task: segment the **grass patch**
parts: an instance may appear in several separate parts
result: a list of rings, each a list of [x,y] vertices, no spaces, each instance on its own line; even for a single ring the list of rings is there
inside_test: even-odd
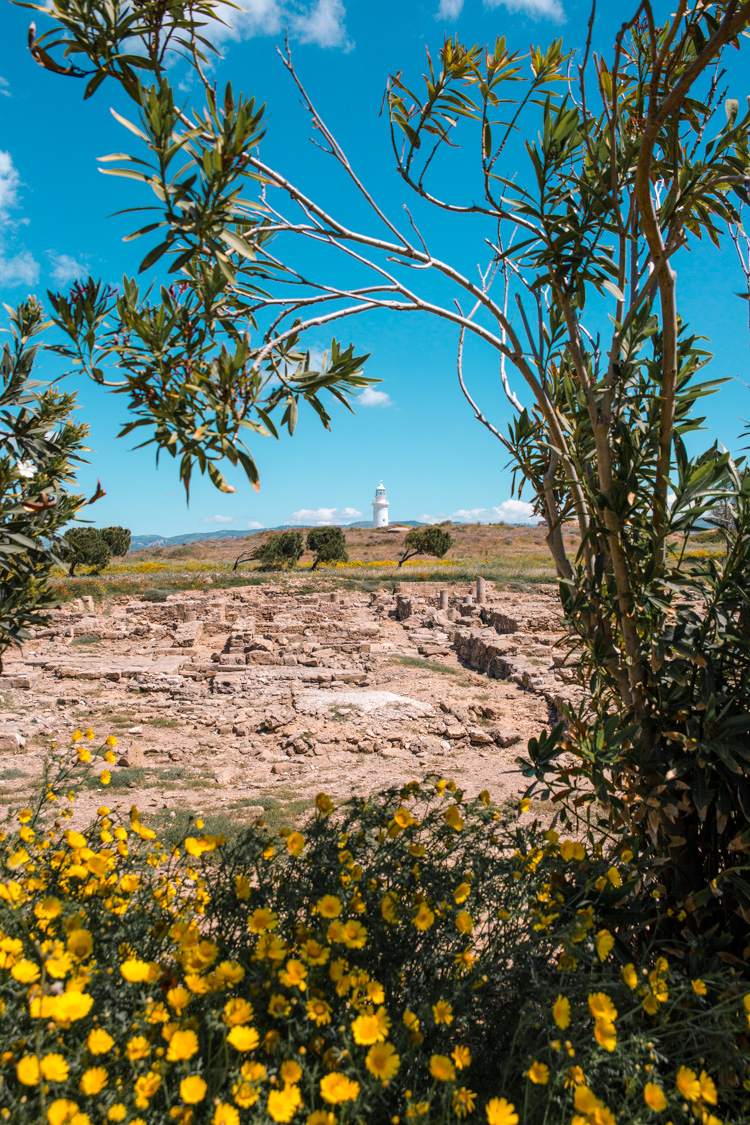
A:
[[[148,724],[155,727],[164,728],[173,728],[179,726],[179,722],[173,719],[169,719],[162,717],[155,717],[147,720]]]
[[[443,665],[437,662],[422,658],[407,656],[397,656],[391,658],[390,663],[397,665],[419,669],[427,671],[452,675],[461,675],[463,670]]]
[[[174,817],[166,810],[161,810],[148,818],[146,822],[157,834],[164,844],[172,846],[181,843],[188,834],[224,835],[229,844],[249,832],[258,832],[264,837],[276,835],[284,827],[297,828],[304,814],[315,805],[312,798],[297,798],[287,801],[271,798],[248,799],[234,803],[230,811],[219,813],[200,813],[204,826],[200,831],[194,828],[196,812],[189,810],[174,810]],[[257,814],[248,817],[242,810],[259,806],[263,808],[263,825],[256,827]]]
[[[212,774],[208,771],[201,771],[196,774],[191,774],[179,767],[122,767],[111,772],[111,780],[108,788],[112,790],[121,790],[130,787],[132,782],[138,788],[196,788],[217,787]],[[101,787],[96,775],[89,775],[84,782],[88,788],[97,788]]]
[[[26,772],[17,768],[12,767],[0,771],[0,780],[5,781],[15,780],[20,778],[29,776]]]
[[[102,639],[100,635],[91,633],[93,634],[83,634],[73,638],[71,644],[74,646],[79,645],[81,646],[99,644]]]

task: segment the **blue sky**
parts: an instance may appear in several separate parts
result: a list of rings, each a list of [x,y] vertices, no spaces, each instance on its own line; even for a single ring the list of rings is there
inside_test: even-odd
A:
[[[98,525],[121,523],[139,533],[177,534],[192,531],[369,517],[375,487],[382,477],[389,491],[392,520],[431,517],[515,519],[521,510],[511,500],[507,457],[497,441],[475,422],[455,380],[456,332],[447,324],[390,313],[373,313],[339,327],[336,335],[372,356],[366,371],[383,382],[359,402],[355,417],[337,407],[329,434],[310,412],[302,417],[294,438],[259,439],[253,449],[262,476],[259,496],[229,467],[227,476],[238,492],[226,497],[201,478],[194,481],[188,510],[173,461],[167,458],[156,469],[152,450],[132,451],[132,440],[115,438],[126,416],[125,402],[84,381],[78,384],[81,415],[91,427],[91,455],[79,478],[87,492],[100,477],[108,495],[89,513]],[[425,46],[437,51],[444,34],[456,31],[466,41],[489,42],[502,33],[519,49],[563,35],[567,47],[581,47],[589,0],[406,0],[245,0],[214,68],[220,85],[227,79],[269,104],[269,133],[261,154],[333,210],[351,213],[351,197],[331,161],[309,143],[309,124],[274,49],[289,29],[298,71],[362,178],[394,217],[409,198],[394,170],[385,119],[378,117],[386,76],[397,69],[416,81],[424,68]],[[34,64],[25,47],[30,12],[4,4],[0,40],[0,299],[11,305],[30,292],[43,294],[89,272],[112,283],[137,270],[146,245],[121,241],[134,224],[129,216],[111,217],[117,209],[146,203],[128,182],[99,175],[95,157],[128,147],[109,107],[132,114],[115,88],[106,84],[84,104],[81,83],[47,74]],[[717,356],[711,374],[749,381],[746,304],[732,296],[743,287],[732,245],[719,253],[701,248],[678,280],[691,328],[710,336]],[[750,418],[750,389],[735,380],[710,401],[707,441],[717,439],[738,452],[744,418]],[[482,239],[489,232],[473,219],[448,224],[442,216],[421,214],[426,233],[451,248],[442,252],[466,271],[484,257]],[[501,431],[510,419],[510,408],[501,391],[494,354],[475,346],[468,353],[467,374],[476,397]],[[608,3],[596,30],[597,42],[606,48],[625,11]],[[729,52],[729,93],[743,99],[747,92],[738,55]],[[46,356],[38,375],[50,379],[63,372],[58,361]],[[324,349],[330,336],[319,332],[309,342]]]

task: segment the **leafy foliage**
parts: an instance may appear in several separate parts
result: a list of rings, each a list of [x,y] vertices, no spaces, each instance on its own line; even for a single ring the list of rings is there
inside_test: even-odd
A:
[[[344,531],[338,527],[320,527],[311,529],[307,535],[306,543],[307,549],[315,553],[312,569],[314,570],[320,563],[340,561],[344,562],[348,561]]]
[[[685,439],[703,424],[695,405],[719,386],[698,376],[712,357],[679,316],[676,260],[701,239],[720,245],[723,231],[741,227],[741,206],[750,200],[749,112],[740,113],[738,100],[724,98],[721,56],[750,27],[750,4],[723,2],[680,7],[659,26],[644,4],[621,27],[608,58],[591,55],[595,8],[582,61],[568,86],[569,60],[559,41],[522,59],[500,40],[488,52],[448,40],[418,93],[394,77],[389,88],[395,154],[403,177],[420,195],[447,210],[456,209],[426,187],[436,149],[457,145],[460,124],[472,129],[484,200],[472,208],[493,219],[495,255],[477,302],[498,322],[502,382],[518,413],[503,437],[474,402],[462,375],[463,338],[473,325],[461,325],[458,378],[477,416],[511,453],[519,485],[530,486],[547,526],[575,661],[592,698],[555,736],[538,740],[524,769],[567,807],[603,816],[600,827],[626,833],[653,862],[642,894],[666,894],[675,907],[674,925],[701,941],[714,934],[728,956],[747,957],[750,914],[748,697],[741,670],[749,650],[743,596],[747,512],[743,471],[718,446],[690,458]],[[719,501],[738,507],[727,560],[693,564],[686,556],[687,538]],[[529,175],[506,175],[502,155],[519,127],[524,134]],[[506,364],[524,379],[533,404],[525,408],[509,386]],[[570,553],[561,532],[567,522],[578,530],[580,548]],[[612,320],[607,339],[601,335],[604,309]],[[489,293],[494,278],[503,286],[502,300]],[[507,310],[513,301],[521,319],[512,325]]]
[[[73,576],[78,566],[88,566],[92,568],[92,573],[99,573],[107,566],[113,556],[126,555],[130,547],[131,533],[128,529],[117,526],[100,529],[89,527],[73,527],[65,532],[62,545],[64,559],[69,565],[69,575]]]
[[[131,544],[131,530],[119,526],[106,527],[101,529],[101,535],[110,548],[113,557],[123,557],[129,552]]]
[[[262,568],[292,568],[296,565],[304,550],[304,542],[302,532],[291,530],[274,533],[264,543],[260,544],[251,552],[249,557],[253,560],[259,562]]]
[[[223,98],[205,81],[205,104],[186,110],[170,84],[167,68],[175,53],[189,59],[198,76],[214,49],[200,30],[221,15],[214,0],[142,9],[117,0],[112,5],[61,3],[38,9],[55,21],[54,27],[37,38],[32,24],[31,51],[37,63],[57,74],[88,79],[84,96],[89,98],[108,77],[118,83],[138,107],[138,123],[112,113],[140,144],[137,156],[119,153],[104,157],[102,171],[143,185],[151,193],[152,205],[132,210],[155,212],[152,220],[129,235],[130,240],[158,231],[161,239],[143,256],[141,274],[158,265],[175,281],[142,288],[126,276],[119,291],[90,278],[65,293],[49,293],[55,321],[67,339],[56,351],[114,393],[127,395],[130,417],[120,435],[148,433],[143,442],[179,461],[179,475],[188,494],[195,467],[224,492],[234,492],[218,466],[223,459],[240,468],[257,490],[260,477],[246,439],[250,436],[280,436],[272,415],[282,408],[281,426],[294,433],[301,402],[311,406],[327,429],[331,421],[321,396],[325,392],[351,411],[350,398],[372,381],[360,373],[366,358],[333,340],[321,363],[314,363],[295,328],[277,339],[272,327],[260,326],[255,316],[269,284],[287,288],[302,282],[271,250],[273,227],[269,207],[242,196],[245,188],[259,182],[248,161],[265,134],[265,107],[226,86]]]
[[[88,429],[71,421],[76,398],[33,380],[32,375],[39,344],[32,342],[45,328],[42,306],[31,299],[9,313],[11,337],[4,345],[0,362],[0,668],[4,651],[29,637],[29,627],[45,622],[44,611],[56,598],[45,582],[57,560],[60,547],[59,532],[84,503],[84,497],[69,492]]]
[[[408,559],[416,555],[428,555],[441,559],[451,547],[453,540],[450,534],[438,526],[412,528],[407,534],[404,540],[404,550],[399,560],[399,567]]]

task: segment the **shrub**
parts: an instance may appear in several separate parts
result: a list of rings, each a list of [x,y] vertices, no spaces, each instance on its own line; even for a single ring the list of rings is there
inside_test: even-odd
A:
[[[260,564],[261,568],[292,568],[296,565],[304,550],[302,532],[298,531],[288,530],[273,535],[253,550],[249,557]]]
[[[314,552],[315,556],[312,567],[313,571],[320,563],[337,561],[348,562],[348,556],[344,531],[339,527],[318,527],[310,530],[307,535],[307,549]]]
[[[0,353],[0,671],[4,651],[12,645],[20,645],[29,635],[29,627],[46,623],[45,610],[57,600],[46,579],[59,560],[61,531],[85,501],[71,492],[88,428],[72,424],[75,394],[61,394],[55,387],[42,385],[32,377],[38,349],[36,338],[45,330],[43,307],[31,297],[9,313],[10,335]]]
[[[652,943],[627,905],[638,876],[630,855],[613,856],[523,823],[514,810],[501,813],[484,793],[471,802],[443,779],[415,783],[337,808],[323,793],[303,831],[251,832],[229,848],[220,836],[206,835],[200,819],[178,846],[164,847],[134,808],[124,823],[105,806],[85,832],[70,830],[68,809],[45,821],[92,754],[77,731],[78,762],[64,767],[0,847],[6,877],[0,882],[1,1116],[13,1122],[86,1125],[94,1121],[236,1125],[241,1121],[307,1123],[459,1122],[473,1114],[492,1125],[634,1125],[653,1120],[651,1107],[682,1116],[684,1104],[705,1123],[746,1121],[750,1108],[747,1031],[750,1000],[734,970],[718,961],[689,973]]]
[[[67,530],[63,538],[64,557],[69,565],[69,576],[74,576],[76,567],[81,565],[90,566],[93,573],[98,573],[105,569],[112,557],[126,555],[130,548],[131,532],[127,529],[117,526],[100,529],[89,527],[72,527]]]
[[[401,567],[406,560],[417,554],[442,558],[450,548],[453,541],[451,535],[437,526],[412,528],[407,534],[404,541],[404,551],[397,566]]]

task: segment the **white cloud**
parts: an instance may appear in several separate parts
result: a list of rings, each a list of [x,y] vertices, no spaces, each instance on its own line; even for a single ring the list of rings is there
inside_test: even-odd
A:
[[[30,252],[24,250],[14,255],[6,255],[0,246],[0,286],[35,286],[39,279],[39,266]]]
[[[364,407],[387,407],[393,405],[388,393],[377,390],[368,385],[358,397],[360,405]]]
[[[11,97],[12,96],[10,92],[9,83],[7,80],[0,76],[0,95]]]
[[[18,189],[21,184],[20,178],[10,153],[0,150],[0,220],[7,220],[9,210],[17,205],[18,199]]]
[[[0,238],[0,286],[6,287],[25,286],[35,286],[39,279],[39,265],[31,253],[24,248],[15,253],[9,251]],[[0,150],[0,226],[17,226],[15,222],[11,224],[10,211],[18,206],[18,190],[23,185],[10,153]]]
[[[461,13],[463,6],[464,0],[440,0],[439,10],[436,18],[452,19],[456,19]]]
[[[303,43],[313,43],[322,47],[340,47],[349,51],[353,45],[347,37],[345,25],[345,9],[342,0],[316,0],[315,4],[307,13],[297,16],[292,23],[293,30]]]
[[[259,530],[264,528],[264,524],[257,521],[249,521],[246,525],[246,530]]]
[[[541,517],[533,514],[533,504],[513,499],[509,499],[494,507],[488,508],[462,509],[456,510],[450,516],[444,513],[435,515],[425,514],[420,517],[420,522],[434,524],[442,522],[448,519],[456,523],[502,523],[520,525],[536,525]]]
[[[210,517],[204,517],[202,522],[210,523],[223,524],[236,523],[237,521],[235,518],[230,516],[218,514]]]
[[[217,44],[229,39],[238,40],[267,35],[280,35],[288,28],[290,35],[304,43],[310,43],[323,47],[337,47],[349,50],[353,45],[347,37],[345,25],[346,13],[343,0],[248,0],[244,0],[241,11],[219,3],[215,13],[224,21],[224,25],[215,22],[210,37]]]
[[[328,508],[322,507],[314,510],[308,509],[301,509],[292,513],[290,523],[307,526],[312,525],[321,526],[351,523],[358,519],[362,518],[363,513],[355,508],[347,507],[340,509],[334,507]]]
[[[548,18],[558,22],[565,22],[566,18],[561,0],[483,0],[485,7],[492,8],[502,6],[512,13],[520,12],[529,15],[535,19]]]
[[[79,262],[71,256],[67,254],[50,253],[51,263],[51,277],[55,283],[62,286],[74,281],[80,276],[88,272],[85,265]]]
[[[216,5],[215,12],[224,24],[214,24],[210,35],[215,44],[228,39],[237,40],[256,36],[280,34],[283,25],[282,16],[283,9],[278,0],[245,0],[241,11],[222,4]]]

